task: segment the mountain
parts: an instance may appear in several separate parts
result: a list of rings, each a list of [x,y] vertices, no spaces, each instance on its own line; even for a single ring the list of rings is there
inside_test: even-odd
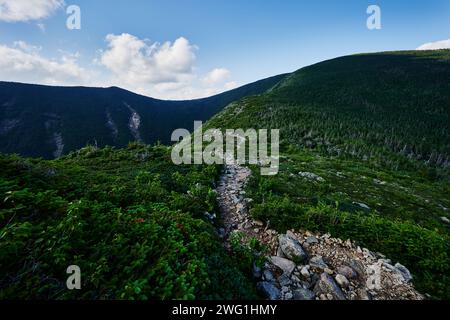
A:
[[[421,292],[437,297],[450,297],[450,226],[450,110],[450,49],[437,51],[389,52],[348,56],[322,62],[299,70],[286,77],[267,93],[253,97],[246,97],[230,105],[208,122],[205,128],[267,128],[280,129],[281,149],[279,174],[272,177],[261,177],[259,168],[253,168],[252,180],[247,185],[246,196],[252,199],[250,211],[254,219],[267,222],[281,233],[291,228],[331,233],[338,238],[355,240],[362,246],[376,250],[406,266],[413,272],[415,285]]]
[[[50,159],[91,144],[122,147],[135,140],[151,144],[157,142],[170,143],[171,132],[178,128],[192,129],[194,120],[207,120],[231,102],[248,95],[255,95],[265,92],[286,76],[280,75],[249,84],[233,90],[207,98],[187,101],[166,101],[149,98],[118,88],[54,87],[16,83],[0,82],[0,152],[9,153],[17,153],[24,156],[41,157]]]
[[[304,68],[288,76],[277,84],[269,93],[255,97],[244,99],[238,104],[234,104],[211,124],[220,127],[248,127],[279,128],[284,141],[295,145],[326,150],[330,155],[355,154],[362,158],[378,159],[386,165],[398,167],[408,159],[415,159],[439,167],[450,168],[450,70],[449,66],[450,50],[394,52],[348,56],[327,61]]]
[[[416,52],[389,52],[341,57],[301,69],[268,85],[266,93],[238,98],[211,118],[203,128],[280,128],[281,142],[280,168],[277,176],[261,176],[259,167],[251,165],[244,196],[230,189],[229,201],[237,212],[245,211],[255,220],[250,229],[262,237],[272,228],[278,236],[290,230],[327,234],[342,240],[337,245],[339,249],[348,247],[348,238],[356,256],[342,256],[333,250],[323,250],[331,238],[325,234],[319,242],[312,237],[301,243],[305,250],[313,246],[317,256],[310,256],[338,270],[344,260],[363,284],[376,266],[399,263],[411,271],[415,288],[428,297],[450,299],[450,174],[449,170],[450,50]],[[174,165],[171,159],[171,148],[163,145],[146,146],[140,143],[131,143],[125,149],[88,147],[53,160],[47,160],[0,154],[0,298],[79,299],[252,299],[256,297],[254,278],[256,266],[263,266],[262,256],[275,253],[254,237],[246,241],[238,231],[230,238],[230,248],[225,250],[219,231],[225,227],[217,198],[223,178],[232,179],[233,173],[216,165]],[[37,95],[15,96],[16,100],[7,99],[2,108],[10,110],[22,99],[30,106],[35,102],[54,113],[57,105],[69,111],[66,115],[79,115],[71,99],[100,107],[81,107],[85,116],[94,117],[96,121],[65,116],[80,125],[64,132],[63,139],[84,136],[88,130],[99,130],[107,137],[116,131],[107,126],[108,112],[118,128],[121,144],[136,138],[128,126],[133,108],[143,120],[153,109],[138,101],[149,99],[137,96],[113,89],[89,89],[90,95],[58,97],[68,105],[38,101]],[[84,287],[80,292],[65,290],[66,268],[73,263],[81,267]],[[53,120],[46,125],[52,133],[67,127],[67,122]],[[362,257],[375,262],[372,269],[361,267],[357,262]],[[139,132],[141,137],[151,133],[151,128],[141,126]],[[20,119],[33,119],[32,106]],[[40,127],[50,121],[39,112]],[[39,139],[30,133],[36,144],[49,138],[45,135]],[[108,99],[92,98],[100,93],[107,95]],[[321,279],[310,277],[311,287]],[[290,282],[281,275],[277,281]],[[332,285],[335,279],[324,274]],[[18,135],[11,142],[22,141]],[[299,280],[304,274],[295,271]],[[357,282],[349,279],[351,288]],[[380,274],[391,271],[382,268]],[[363,292],[370,299],[371,293]]]

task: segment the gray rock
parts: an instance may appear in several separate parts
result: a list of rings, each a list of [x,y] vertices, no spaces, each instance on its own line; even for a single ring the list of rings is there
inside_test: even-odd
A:
[[[443,217],[440,218],[443,223],[448,224],[450,225],[450,219],[448,219],[448,218],[443,216]]]
[[[314,268],[323,269],[321,270],[328,268],[328,266],[324,261],[322,257],[323,256],[315,256],[311,258],[309,262],[309,265]]]
[[[307,237],[305,241],[310,245],[316,244],[319,243],[318,239],[316,237],[312,236],[308,237]]]
[[[399,263],[397,263],[396,262],[395,267],[398,271],[403,277],[408,284],[413,278],[409,270],[404,266]]]
[[[273,256],[270,258],[270,262],[277,267],[282,270],[285,274],[290,275],[293,271],[295,268],[295,263],[287,259],[275,256]]]
[[[338,283],[341,288],[347,288],[349,286],[349,282],[347,278],[343,275],[341,274],[337,274],[335,278],[336,282]]]
[[[308,278],[310,277],[310,274],[307,268],[305,267],[303,267],[300,272],[303,277]]]
[[[348,266],[342,266],[337,269],[337,271],[338,273],[344,276],[348,279],[355,279],[359,276],[358,275],[354,269]]]
[[[307,289],[301,288],[299,288],[293,291],[293,300],[314,300],[315,298],[315,294],[311,291]]]
[[[279,244],[285,256],[290,259],[296,262],[297,263],[299,263],[306,260],[307,259],[307,255],[303,248],[298,240],[292,238],[285,235],[280,235],[279,238]]]
[[[309,172],[299,172],[298,175],[304,178],[315,181],[319,182],[323,182],[326,180],[316,174]]]
[[[268,270],[264,270],[263,275],[263,277],[265,281],[269,281],[270,282],[274,280],[274,277],[272,273]]]
[[[372,296],[371,295],[367,290],[363,289],[358,289],[356,292],[358,301],[359,300],[372,300]]]
[[[334,280],[331,276],[324,272],[321,276],[314,289],[315,294],[331,294],[335,300],[346,300],[345,296],[341,289]]]
[[[288,286],[292,284],[292,282],[289,277],[285,274],[281,275],[278,279],[279,284],[283,287]]]
[[[264,281],[262,282],[258,282],[257,285],[257,289],[266,299],[273,300],[278,300],[281,296],[280,290],[273,284],[269,282]]]
[[[258,279],[262,277],[262,269],[254,263],[253,266],[253,277],[256,279]]]
[[[350,267],[357,273],[358,277],[363,277],[365,274],[365,269],[364,265],[360,262],[356,260],[351,260],[349,264],[349,268]]]
[[[286,257],[283,252],[281,247],[279,246],[277,250],[277,256],[282,258],[286,258]]]
[[[363,203],[357,202],[353,202],[353,204],[357,205],[362,208],[368,210],[370,210],[370,207],[367,205]]]
[[[288,230],[286,233],[286,237],[287,236],[293,239],[298,240],[297,237],[292,231]]]

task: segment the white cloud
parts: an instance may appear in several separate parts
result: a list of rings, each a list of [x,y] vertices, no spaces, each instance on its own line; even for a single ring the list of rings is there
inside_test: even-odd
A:
[[[72,53],[61,50],[57,51],[57,58],[49,58],[45,56],[43,48],[31,45],[23,41],[17,41],[11,46],[0,44],[0,80],[53,85],[76,85],[104,87],[113,86],[118,86],[137,93],[156,98],[180,100],[206,97],[238,87],[235,81],[231,81],[231,72],[223,68],[216,68],[206,74],[199,74],[195,65],[197,47],[193,45],[186,39],[181,37],[173,42],[153,43],[147,40],[142,40],[128,33],[120,35],[110,35],[106,37],[107,44],[105,50],[99,50],[93,64],[85,66],[81,63],[79,53]]]
[[[422,45],[417,48],[416,50],[431,50],[446,49],[450,49],[450,39],[446,40],[445,40],[428,43]]]
[[[203,82],[207,85],[212,85],[223,82],[230,78],[231,74],[230,71],[224,68],[216,68],[211,71],[203,78]]]
[[[64,0],[0,0],[0,21],[11,22],[20,22],[43,19],[48,17],[64,5]]]
[[[113,72],[118,79],[122,82],[132,84],[136,86],[148,84],[173,83],[178,83],[192,75],[194,66],[195,57],[195,46],[192,46],[187,39],[180,37],[174,43],[166,42],[162,44],[158,43],[151,43],[129,34],[114,35],[110,34],[106,38],[108,45],[107,51],[101,52],[100,63]]]
[[[45,58],[40,55],[41,48],[36,46],[32,46],[22,41],[16,41],[12,47],[4,45],[0,45],[0,79],[3,81],[10,81],[58,85],[80,85],[89,83],[90,79],[86,70],[78,65],[75,56],[62,55],[58,60],[54,60]]]
[[[196,53],[198,48],[190,43],[186,38],[180,37],[173,42],[158,43],[140,39],[132,35],[124,33],[120,35],[109,34],[106,38],[107,46],[106,50],[100,51],[97,63],[107,68],[114,76],[110,83],[141,94],[166,99],[189,99],[203,97],[218,93],[227,90],[231,82],[223,84],[231,75],[230,71],[223,68],[215,68],[205,76],[201,77],[195,72]]]

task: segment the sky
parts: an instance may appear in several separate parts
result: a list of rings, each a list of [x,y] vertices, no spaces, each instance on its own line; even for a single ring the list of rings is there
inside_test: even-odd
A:
[[[8,81],[69,86],[79,85],[104,87],[117,86],[145,95],[163,99],[189,99],[210,96],[260,79],[287,72],[328,59],[350,54],[381,51],[450,48],[450,0],[309,0],[46,0],[0,0],[0,81]],[[373,16],[374,11],[366,12],[371,4],[380,8],[380,29],[368,29],[367,20]]]

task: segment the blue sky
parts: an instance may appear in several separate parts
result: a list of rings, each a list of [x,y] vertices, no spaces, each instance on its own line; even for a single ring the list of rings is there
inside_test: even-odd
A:
[[[205,96],[273,75],[296,70],[304,66],[330,58],[354,53],[414,49],[426,43],[450,39],[450,0],[390,0],[386,1],[340,0],[304,1],[300,0],[145,0],[64,0],[0,0],[0,80],[66,85],[90,85],[103,86],[116,85],[144,94],[162,98],[178,99]],[[69,30],[66,26],[67,15],[65,7],[76,4],[81,10],[81,30]],[[366,27],[367,7],[372,4],[380,6],[382,29],[370,30]]]

